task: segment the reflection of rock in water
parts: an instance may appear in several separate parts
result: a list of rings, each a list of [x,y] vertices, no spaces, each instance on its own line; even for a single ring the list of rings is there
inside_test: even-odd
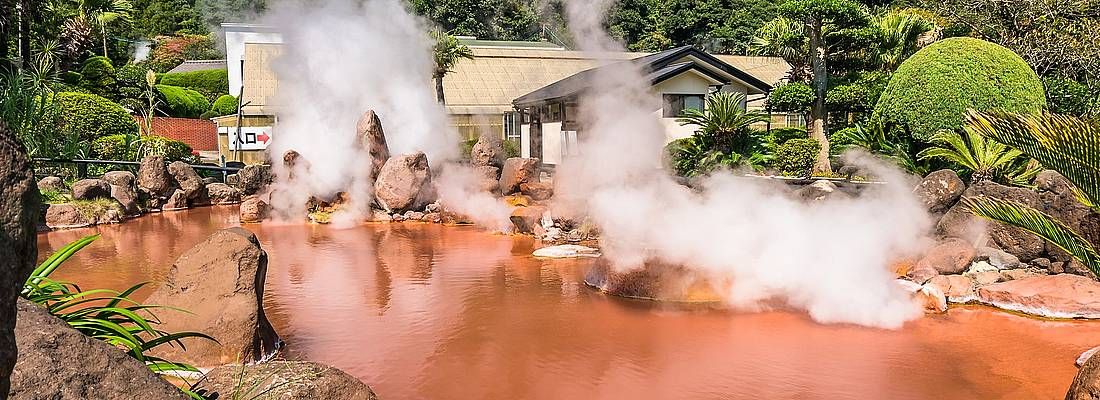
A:
[[[643,267],[619,271],[615,270],[607,259],[601,257],[586,274],[585,283],[611,295],[665,301],[692,302],[718,302],[723,300],[721,293],[728,289],[729,284],[720,280],[715,280],[682,266],[669,265],[658,261],[647,261]]]

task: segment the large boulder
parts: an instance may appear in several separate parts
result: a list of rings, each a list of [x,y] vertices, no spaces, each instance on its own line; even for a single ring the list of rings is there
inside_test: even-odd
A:
[[[543,231],[541,221],[546,210],[544,207],[534,206],[527,206],[525,207],[516,207],[510,215],[510,220],[516,233],[541,235]]]
[[[37,229],[36,225],[41,207],[41,199],[36,186],[31,162],[19,140],[0,123],[0,188],[0,239],[0,305],[0,397],[9,392],[9,377],[18,357],[15,334],[16,324],[16,299],[24,282],[37,263]]]
[[[270,210],[269,205],[258,196],[250,196],[243,201],[239,208],[239,218],[241,223],[256,223],[261,222],[268,217]]]
[[[434,194],[431,182],[431,174],[426,156],[421,152],[396,156],[387,160],[380,173],[375,184],[375,195],[378,202],[385,209],[392,212],[401,212],[420,209],[434,200]]]
[[[533,182],[539,182],[540,166],[540,160],[536,158],[524,158],[516,157],[505,160],[498,185],[502,195],[509,195],[518,192],[522,184]]]
[[[76,207],[68,203],[63,204],[51,204],[47,209],[45,217],[46,225],[51,228],[56,229],[74,228],[88,226],[94,224],[94,220],[87,217]]]
[[[87,336],[71,327],[63,321],[51,315],[42,307],[23,299],[18,299],[18,319],[15,332],[20,355],[11,376],[10,399],[49,399],[53,400],[106,399],[188,399],[186,395],[173,385],[159,377],[141,362],[114,346]]]
[[[713,281],[689,268],[656,261],[646,261],[644,265],[633,268],[615,268],[606,258],[599,258],[585,274],[584,283],[612,295],[634,298],[640,298],[667,301],[690,302],[718,302],[724,299],[723,293],[728,289],[728,282]]]
[[[356,128],[358,143],[366,148],[371,157],[371,171],[369,176],[372,181],[376,180],[381,172],[382,168],[390,157],[390,154],[382,125],[377,115],[372,109],[363,114],[357,123]]]
[[[42,192],[50,191],[59,193],[64,192],[68,190],[63,181],[60,177],[54,176],[47,176],[38,181],[37,184],[38,189]]]
[[[493,193],[497,193],[499,185],[500,168],[493,166],[475,166],[474,170],[479,181],[479,188],[483,191]]]
[[[1044,170],[1037,175],[1034,182],[1040,192],[1039,196],[1043,206],[1043,210],[1068,226],[1081,235],[1095,246],[1100,246],[1100,213],[1081,203],[1078,199],[1072,184],[1060,174],[1051,170]],[[1059,261],[1069,261],[1071,257],[1067,253],[1050,243],[1047,243],[1047,252],[1055,259]]]
[[[980,302],[1002,308],[1040,316],[1056,318],[1077,318],[1100,319],[1100,283],[1086,277],[1068,274],[1042,275],[982,286],[977,289],[977,298]]]
[[[819,201],[835,197],[847,197],[846,193],[842,192],[836,184],[830,181],[824,180],[818,180],[797,190],[796,194],[801,198],[806,200]]]
[[[72,198],[75,200],[91,200],[101,198],[111,198],[111,192],[110,184],[107,181],[100,179],[83,179],[72,184]]]
[[[138,169],[137,182],[139,190],[149,194],[154,197],[166,196],[171,193],[172,183],[171,177],[168,172],[164,158],[161,156],[148,156],[143,158]]]
[[[932,278],[927,284],[937,287],[946,297],[949,300],[956,302],[965,302],[970,300],[974,295],[974,283],[973,279],[965,275],[939,275]]]
[[[973,246],[963,240],[955,238],[950,238],[935,245],[928,249],[923,256],[917,263],[915,270],[930,269],[934,270],[940,274],[956,274],[964,272],[976,256],[976,252]]]
[[[103,180],[107,181],[111,185],[131,187],[134,187],[136,181],[136,177],[132,172],[126,171],[109,171],[103,175]]]
[[[248,398],[248,393],[240,393],[242,387],[254,393],[264,393],[266,398],[290,400],[374,400],[378,398],[370,387],[339,369],[308,361],[288,361],[278,360],[257,364],[235,364],[220,366],[206,373],[205,377],[196,386],[209,393],[218,393],[220,398],[226,399],[237,398]]]
[[[160,208],[164,211],[169,211],[182,210],[188,207],[186,192],[181,189],[175,189],[165,202]]]
[[[190,165],[181,161],[174,161],[168,165],[168,171],[172,176],[178,187],[184,191],[184,196],[189,200],[199,197],[201,190],[205,188],[202,179]]]
[[[1095,400],[1100,399],[1100,357],[1089,357],[1081,366],[1073,380],[1069,389],[1064,400]]]
[[[1045,255],[1046,241],[1022,229],[996,222],[987,221],[971,214],[963,204],[959,203],[949,209],[937,224],[937,232],[943,236],[973,240],[980,236],[982,225],[989,240],[990,244],[1017,257],[1024,263]],[[1037,208],[1043,208],[1038,193],[1026,188],[1004,186],[990,181],[984,181],[973,185],[964,192],[963,198],[983,196],[1013,201]]]
[[[281,345],[280,339],[266,317],[263,307],[263,295],[267,269],[267,256],[254,234],[242,228],[237,227],[219,231],[183,254],[174,262],[163,285],[147,299],[146,303],[175,307],[189,312],[160,312],[164,322],[158,328],[169,332],[186,331],[202,332],[217,339],[218,343],[203,339],[183,339],[186,351],[177,346],[164,346],[154,349],[154,354],[166,359],[182,361],[198,366],[210,366],[243,361],[254,362],[273,354]]]
[[[241,194],[239,190],[223,183],[219,183],[218,182],[206,184],[206,191],[212,204],[235,204],[241,202]]]
[[[122,186],[113,184],[109,186],[111,187],[110,197],[117,201],[121,205],[124,215],[131,217],[141,215],[141,210],[139,206],[137,194],[133,187],[134,186]]]
[[[549,182],[527,182],[520,185],[520,193],[529,196],[532,200],[539,201],[549,200],[553,195],[554,192],[553,183]]]
[[[237,186],[241,193],[246,196],[255,194],[260,192],[273,181],[273,176],[270,165],[252,164],[244,167],[236,174]]]
[[[966,189],[965,183],[960,179],[955,171],[948,169],[942,169],[929,174],[912,190],[918,199],[926,208],[930,213],[940,213],[945,211],[955,204]]]
[[[490,166],[500,168],[503,166],[506,159],[500,138],[490,134],[481,134],[476,142],[472,147],[470,156],[471,162],[474,166]]]

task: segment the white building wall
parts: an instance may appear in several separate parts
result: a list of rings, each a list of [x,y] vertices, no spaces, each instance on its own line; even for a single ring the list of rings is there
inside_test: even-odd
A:
[[[520,124],[521,139],[520,137],[521,150],[520,153],[523,158],[529,158],[531,154],[530,143],[530,123]]]
[[[562,143],[563,137],[561,128],[563,122],[549,122],[541,124],[543,128],[542,137],[542,142],[543,146],[542,151],[542,162],[549,164],[558,164],[562,161],[563,149]]]
[[[272,30],[272,28],[260,25],[228,23],[223,23],[222,27],[225,32],[226,61],[227,65],[229,88],[229,93],[239,97],[243,83],[242,66],[245,50],[245,44],[250,43],[277,44],[282,43],[282,38],[280,34]]]

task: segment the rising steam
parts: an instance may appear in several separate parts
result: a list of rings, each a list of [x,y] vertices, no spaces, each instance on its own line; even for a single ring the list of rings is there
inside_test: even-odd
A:
[[[666,134],[654,114],[660,103],[641,71],[633,63],[619,63],[599,70],[592,89],[580,100],[580,120],[585,129],[580,155],[563,162],[555,179],[561,208],[589,216],[601,229],[601,246],[616,269],[640,268],[647,260],[685,266],[704,274],[730,280],[733,285],[725,297],[732,306],[754,310],[777,300],[806,311],[819,322],[841,322],[895,328],[920,314],[920,309],[896,283],[888,266],[900,256],[915,254],[925,245],[930,219],[911,193],[912,184],[905,175],[867,157],[853,156],[851,162],[861,164],[891,183],[867,190],[857,199],[833,198],[812,204],[788,197],[786,190],[766,181],[752,181],[723,172],[705,179],[699,192],[683,187],[658,170]],[[602,30],[602,18],[610,1],[570,0],[566,5],[571,31],[579,47],[595,56],[623,49]]]

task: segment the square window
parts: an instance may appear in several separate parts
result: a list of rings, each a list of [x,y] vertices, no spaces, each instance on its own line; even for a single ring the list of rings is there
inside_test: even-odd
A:
[[[690,109],[703,110],[704,106],[704,95],[700,94],[665,94],[662,96],[663,102],[663,117],[668,118],[673,118],[680,117],[685,109]]]

